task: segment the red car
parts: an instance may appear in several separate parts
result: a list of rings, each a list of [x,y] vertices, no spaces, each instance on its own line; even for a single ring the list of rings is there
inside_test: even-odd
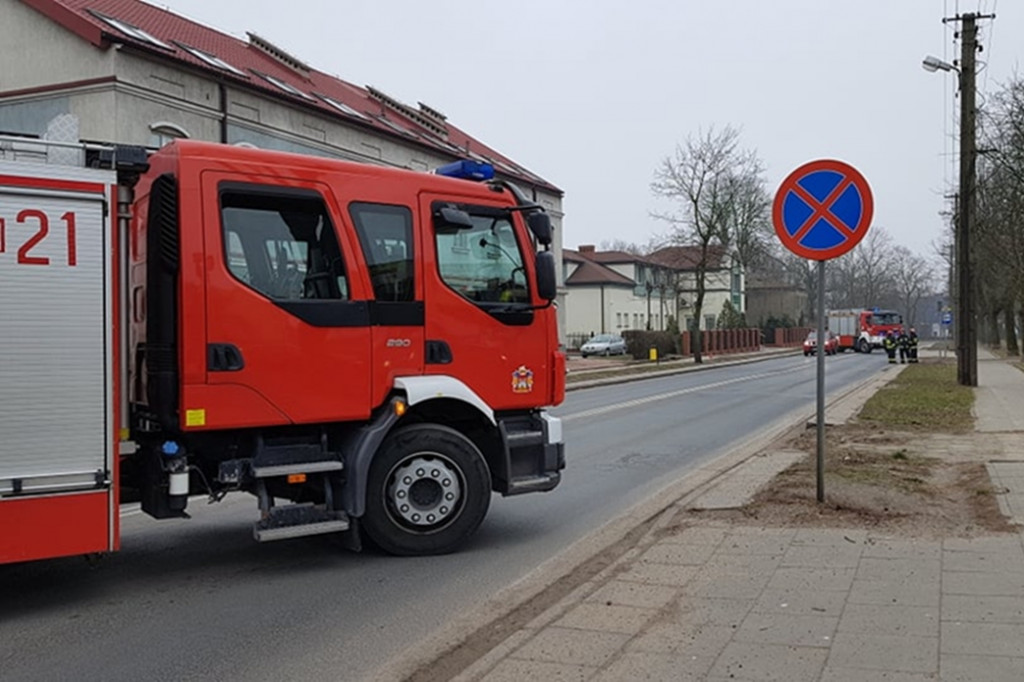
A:
[[[839,338],[832,332],[827,330],[826,334],[825,349],[825,355],[835,355],[838,351]],[[803,352],[806,357],[816,352],[817,344],[817,335],[816,331],[810,331],[807,337],[803,343]]]

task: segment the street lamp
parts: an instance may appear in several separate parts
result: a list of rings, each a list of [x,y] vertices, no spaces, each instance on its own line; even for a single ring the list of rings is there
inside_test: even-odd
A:
[[[940,70],[948,72],[951,71],[958,71],[955,66],[936,57],[929,55],[924,58],[922,62],[922,66],[926,71],[933,72]]]
[[[968,13],[956,19],[962,21],[962,54],[959,68],[933,56],[925,56],[921,67],[930,72],[957,72],[961,98],[960,134],[959,211],[955,232],[957,293],[956,308],[957,381],[961,386],[977,386],[977,333],[974,315],[974,300],[970,240],[974,224],[974,211],[976,200],[975,175],[976,154],[975,139],[975,54],[977,50],[977,15]]]

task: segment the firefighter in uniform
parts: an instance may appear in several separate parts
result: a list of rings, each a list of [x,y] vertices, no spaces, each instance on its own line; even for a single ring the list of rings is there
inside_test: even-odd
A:
[[[896,353],[897,343],[892,331],[888,331],[883,339],[883,347],[888,357],[888,364],[896,364]]]
[[[899,351],[899,360],[900,364],[905,364],[909,357],[909,353],[910,345],[909,336],[901,329],[898,334],[897,339],[896,339]]]
[[[914,328],[910,329],[908,340],[909,354],[908,362],[912,363],[918,363],[918,337]]]

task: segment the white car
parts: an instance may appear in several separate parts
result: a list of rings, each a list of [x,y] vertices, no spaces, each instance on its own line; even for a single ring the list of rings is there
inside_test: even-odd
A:
[[[605,356],[616,355],[624,355],[626,352],[626,342],[621,336],[609,334],[601,334],[591,338],[580,347],[581,356],[585,358],[591,355],[601,355]]]

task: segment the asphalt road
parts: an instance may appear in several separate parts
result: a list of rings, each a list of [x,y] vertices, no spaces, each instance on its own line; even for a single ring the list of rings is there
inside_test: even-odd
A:
[[[552,493],[493,500],[490,514],[471,543],[460,553],[443,557],[400,559],[369,552],[350,554],[325,537],[259,544],[251,540],[251,525],[256,516],[255,499],[240,495],[213,506],[192,502],[192,520],[154,521],[128,507],[123,513],[122,551],[94,562],[76,558],[0,567],[0,680],[202,680],[359,679],[450,620],[522,576],[667,483],[798,408],[814,411],[815,357],[790,356],[748,364],[570,392],[557,412],[564,420],[569,465],[562,485]],[[841,391],[885,367],[884,354],[848,354],[827,358],[827,391]]]

